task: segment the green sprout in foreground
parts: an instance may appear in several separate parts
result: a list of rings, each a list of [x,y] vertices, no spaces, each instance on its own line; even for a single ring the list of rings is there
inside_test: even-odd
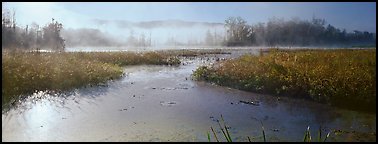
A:
[[[217,122],[218,123],[224,138],[225,138],[227,142],[232,142],[232,139],[228,130],[228,128],[224,121],[223,117],[221,114],[221,119],[223,124],[222,126],[218,119]],[[310,126],[308,126],[305,132],[303,141],[306,142],[311,142],[312,138],[311,137],[310,130]],[[329,131],[324,139],[322,139],[321,125],[319,128],[318,135],[318,142],[326,142],[326,141],[330,135],[330,133]],[[262,121],[260,120],[262,131],[263,137],[263,141],[266,142],[267,142],[265,131]],[[216,142],[220,142],[217,135],[212,126],[210,127],[216,141]],[[207,133],[207,138],[209,142],[211,142],[211,138],[209,130]],[[248,140],[248,142],[252,142],[249,136],[247,136]]]

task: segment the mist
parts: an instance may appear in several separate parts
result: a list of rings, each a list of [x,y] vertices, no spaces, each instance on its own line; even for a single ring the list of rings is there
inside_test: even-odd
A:
[[[368,46],[375,46],[376,38],[375,33],[370,33],[366,31],[360,31],[356,30],[347,33],[345,29],[335,27],[324,19],[314,17],[310,20],[294,18],[287,20],[280,18],[273,17],[266,23],[261,23],[251,24],[240,17],[230,17],[223,23],[197,22],[178,20],[171,20],[149,21],[136,22],[117,20],[106,20],[96,19],[92,20],[96,28],[67,29],[62,32],[62,37],[66,39],[67,47],[80,47],[84,46],[99,47],[121,47],[128,49],[140,47],[152,49],[160,49],[164,47],[176,48],[180,47],[193,48],[191,47],[218,46],[226,46],[230,47],[241,46],[284,47],[347,47],[367,45]]]
[[[70,28],[68,29],[64,29],[62,32],[62,37],[64,38],[66,42],[66,46],[70,47],[81,46],[102,46],[100,47],[107,46],[119,46],[124,44],[120,41],[119,41],[114,37],[110,34],[101,31],[97,29],[90,28],[86,28],[74,29]]]
[[[206,33],[209,32],[222,36],[225,34],[224,23],[197,22],[178,20],[169,20],[151,21],[135,22],[116,20],[111,21],[109,20],[93,19],[94,26],[91,28],[73,28],[63,29],[62,36],[66,41],[66,47],[78,47],[85,46],[102,47],[106,46],[111,47],[151,47],[174,46],[200,46],[212,45],[205,42]]]
[[[260,46],[311,47],[324,46],[329,47],[375,45],[376,38],[375,29],[375,13],[370,13],[376,9],[374,5],[363,3],[343,3],[341,7],[335,3],[328,4],[318,3],[278,3],[199,3],[99,3],[3,3],[3,47],[22,47],[27,49],[41,47],[47,48],[58,44],[60,48],[91,47],[97,48],[112,47],[118,47],[119,49],[144,48],[158,49],[164,47],[211,47],[224,46],[228,47],[241,46]],[[316,8],[324,8],[327,14],[312,10]],[[345,14],[331,11],[335,9],[342,10]],[[353,27],[345,27],[345,23],[353,25]],[[230,22],[230,18],[236,21]]]

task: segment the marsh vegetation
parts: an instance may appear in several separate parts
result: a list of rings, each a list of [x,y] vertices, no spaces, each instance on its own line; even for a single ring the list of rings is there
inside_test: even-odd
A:
[[[6,128],[6,141],[23,140],[35,141],[39,139],[27,137],[33,135],[25,134],[26,137],[13,138],[12,128],[25,128],[27,133],[34,133],[36,129],[28,129],[29,125],[24,122],[35,121],[31,125],[42,129],[58,123],[61,130],[67,132],[76,129],[81,132],[91,129],[95,125],[106,125],[114,122],[118,125],[105,126],[108,130],[117,132],[102,135],[101,139],[108,141],[166,141],[170,140],[183,141],[207,141],[205,133],[211,134],[211,141],[215,141],[214,132],[219,141],[264,141],[260,121],[256,123],[250,117],[256,117],[264,123],[266,141],[303,141],[303,132],[307,126],[316,127],[323,125],[322,121],[327,121],[325,129],[321,132],[332,132],[327,141],[373,141],[375,121],[374,115],[357,112],[347,111],[304,100],[288,99],[291,95],[290,91],[284,91],[288,97],[277,99],[275,91],[268,95],[261,95],[257,94],[265,91],[248,92],[191,80],[190,74],[201,76],[202,80],[212,79],[217,72],[215,68],[233,65],[229,62],[237,62],[234,69],[223,72],[235,77],[241,76],[246,71],[251,72],[249,68],[254,64],[258,66],[253,60],[265,57],[267,62],[261,70],[275,70],[268,76],[285,76],[278,72],[279,68],[270,58],[277,58],[276,62],[287,66],[294,61],[288,60],[296,57],[290,53],[296,53],[297,61],[303,63],[304,53],[344,54],[349,57],[361,55],[365,58],[373,55],[374,49],[364,50],[284,50],[271,49],[261,51],[260,55],[258,49],[224,50],[175,50],[148,52],[37,52],[3,52],[3,103],[5,96],[4,92],[9,95],[13,93],[8,99],[17,100],[20,96],[24,98],[16,108],[10,110],[3,116],[8,120]],[[61,137],[70,140],[90,140],[98,136],[97,133],[102,131],[105,127],[94,127],[93,132],[87,132],[89,137],[85,139],[79,136],[63,135],[43,138],[47,141],[53,141]],[[223,134],[222,130],[217,130],[219,123],[212,124],[208,117],[219,113],[224,115],[228,124],[220,127],[224,130],[227,137],[221,138]],[[177,134],[172,137],[171,133],[160,132],[156,134],[162,127]],[[85,124],[81,124],[76,118],[81,119],[94,119]],[[178,125],[194,125],[190,128],[177,129]],[[354,64],[355,68],[366,64],[370,61],[362,62]],[[62,117],[62,120],[46,121],[39,120]],[[293,119],[301,123],[284,122],[285,119]],[[59,113],[43,113],[42,112],[56,109]],[[357,123],[357,127],[349,128],[351,121]],[[56,100],[64,106],[54,107]],[[106,115],[106,119],[98,119],[99,115]],[[237,71],[236,66],[240,68],[243,64],[248,65]],[[23,117],[27,115],[26,120],[13,118]],[[218,81],[227,84],[233,81]],[[353,117],[362,117],[360,122]],[[30,110],[23,110],[23,107],[30,107]],[[197,139],[192,136],[196,134],[200,135]],[[195,134],[187,129],[195,129]],[[306,140],[310,141],[306,130]],[[351,135],[354,137],[347,139],[342,139]],[[208,131],[211,126],[215,131]],[[82,113],[84,109],[91,112]],[[22,125],[14,125],[15,121]],[[50,95],[57,92],[58,96]],[[130,126],[137,128],[129,130]],[[130,135],[124,136],[125,131]],[[146,126],[155,130],[146,129]],[[242,52],[246,54],[239,57]],[[219,106],[225,107],[219,110]],[[79,122],[78,125],[70,125]],[[203,69],[202,73],[198,69]],[[317,132],[312,130],[312,134]],[[294,115],[303,115],[298,117]]]
[[[229,142],[246,141],[306,141],[376,141],[376,37],[374,19],[375,3],[367,4],[311,4],[307,7],[303,4],[236,3],[232,4],[188,3],[183,4],[149,3],[7,3],[2,4],[2,141],[225,141]],[[316,11],[326,5],[325,10],[330,12],[322,17],[339,19],[328,19],[332,24],[321,18],[316,17]],[[309,10],[315,8],[309,20],[310,13],[297,13],[298,8]],[[286,10],[296,10],[289,19]],[[332,10],[342,11],[333,15]],[[277,12],[283,17],[277,19]],[[221,119],[214,119],[219,114]],[[319,133],[315,139],[314,133]]]
[[[274,49],[268,53],[260,56],[254,55],[245,55],[238,58],[218,63],[212,66],[203,66],[198,68],[192,75],[198,80],[203,80],[225,86],[261,93],[266,93],[278,96],[286,96],[310,99],[316,101],[346,108],[370,111],[375,111],[376,101],[376,49],[349,50],[345,49],[333,50],[280,50]]]
[[[109,80],[119,79],[123,73],[123,66],[130,65],[144,64],[159,65],[176,65],[181,63],[177,58],[154,52],[137,53],[135,52],[63,52],[60,53],[56,52],[14,52],[2,51],[2,103],[3,105],[9,102],[18,100],[18,96],[30,94],[36,91],[43,91],[47,90],[53,92],[61,92],[85,86],[92,86],[106,83]]]

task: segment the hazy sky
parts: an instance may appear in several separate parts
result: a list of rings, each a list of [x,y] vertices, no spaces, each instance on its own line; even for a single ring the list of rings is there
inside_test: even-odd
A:
[[[19,24],[24,25],[29,24],[33,21],[44,24],[50,21],[52,16],[67,27],[75,28],[89,26],[93,27],[90,21],[94,19],[107,20],[125,20],[135,22],[157,20],[166,20],[170,19],[203,22],[218,22],[222,23],[227,17],[234,16],[240,16],[245,19],[250,23],[265,22],[270,18],[274,17],[289,19],[296,17],[303,19],[310,19],[314,16],[327,19],[327,22],[339,28],[345,28],[349,31],[354,30],[366,30],[372,32],[376,32],[376,2],[370,2],[301,2],[272,2],[268,3],[262,2],[242,2],[238,3],[222,2],[203,2],[191,3],[183,2],[175,3],[167,2],[131,3],[127,2],[123,3],[110,3],[100,2],[82,3],[76,2],[70,3],[66,2],[56,3],[34,2],[32,3],[17,2],[4,4],[8,8],[16,10],[16,17]]]
[[[92,28],[98,29],[105,33],[107,37],[111,37],[123,41],[133,33],[134,36],[146,35],[150,35],[157,45],[162,44],[168,39],[173,37],[180,42],[203,40],[206,34],[207,30],[221,35],[225,33],[223,23],[228,17],[235,16],[239,16],[245,19],[250,24],[255,24],[259,22],[266,22],[272,17],[288,19],[297,18],[304,20],[310,20],[314,16],[318,18],[324,18],[326,22],[338,28],[345,29],[349,32],[356,30],[374,32],[376,31],[376,2],[280,2],[239,2],[235,3],[227,2],[157,2],[121,2],[106,3],[104,2],[56,2],[52,3],[42,2],[12,2],[10,3],[2,3],[5,8],[16,11],[16,15],[17,25],[23,27],[35,22],[42,26],[46,25],[53,18],[62,23],[65,29]],[[189,23],[184,23],[181,21],[189,21]]]

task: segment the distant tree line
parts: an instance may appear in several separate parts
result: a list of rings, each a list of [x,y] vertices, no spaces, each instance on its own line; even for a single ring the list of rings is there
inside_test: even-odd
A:
[[[293,19],[285,21],[284,19],[272,18],[266,23],[259,23],[251,25],[245,20],[240,17],[230,17],[224,22],[225,30],[225,34],[218,33],[214,30],[207,30],[205,36],[202,41],[195,37],[191,37],[186,43],[177,41],[175,37],[168,38],[165,44],[177,46],[197,46],[201,45],[216,46],[307,46],[376,46],[376,33],[372,33],[365,31],[354,30],[353,32],[346,32],[346,30],[337,28],[329,24],[323,19],[313,17],[311,21],[305,20]],[[124,41],[115,41],[114,38],[110,38],[106,35],[97,29],[63,30],[63,25],[54,19],[49,23],[42,27],[35,23],[23,27],[17,26],[14,10],[12,14],[8,9],[2,8],[2,49],[22,49],[26,50],[47,49],[58,51],[64,51],[65,47],[65,41],[61,35],[63,33],[69,46],[77,46],[81,45],[90,46],[121,46],[125,45],[137,47],[148,47],[152,46],[151,32],[146,36],[144,32],[136,36],[132,30],[129,36]]]
[[[9,10],[3,8],[2,13],[2,49],[14,49],[29,50],[44,49],[48,49],[56,51],[64,51],[65,47],[64,39],[61,37],[60,33],[63,28],[63,25],[57,21],[54,21],[54,19],[44,27],[41,27],[35,23],[33,23],[29,26],[23,27],[17,26],[15,15],[15,10],[12,14]]]
[[[143,33],[140,34],[139,37],[134,36],[134,31],[132,30],[131,29],[129,37],[127,38],[126,42],[128,46],[139,47],[147,47],[152,46],[151,33],[149,35],[149,37],[148,37]]]
[[[111,38],[108,34],[104,33],[97,29],[91,28],[83,28],[77,29],[67,28],[69,29],[64,29],[61,34],[64,38],[66,42],[67,43],[65,43],[67,47],[84,46],[100,46],[104,47],[117,46],[122,45],[122,43]]]
[[[217,33],[216,31],[212,32],[209,29],[206,34],[205,40],[205,44],[209,46],[221,46],[225,40],[224,37],[225,36],[221,36],[223,35]]]
[[[314,18],[310,21],[304,20],[294,19],[286,21],[282,19],[274,18],[270,19],[266,24],[260,23],[253,25],[248,25],[246,21],[240,17],[231,17],[225,20],[226,36],[224,43],[225,46],[298,46],[333,46],[374,45],[375,47],[376,39],[376,34],[364,31],[364,32],[356,30],[349,34],[344,28],[343,30],[336,28],[330,24],[326,25],[326,21],[324,19]]]

